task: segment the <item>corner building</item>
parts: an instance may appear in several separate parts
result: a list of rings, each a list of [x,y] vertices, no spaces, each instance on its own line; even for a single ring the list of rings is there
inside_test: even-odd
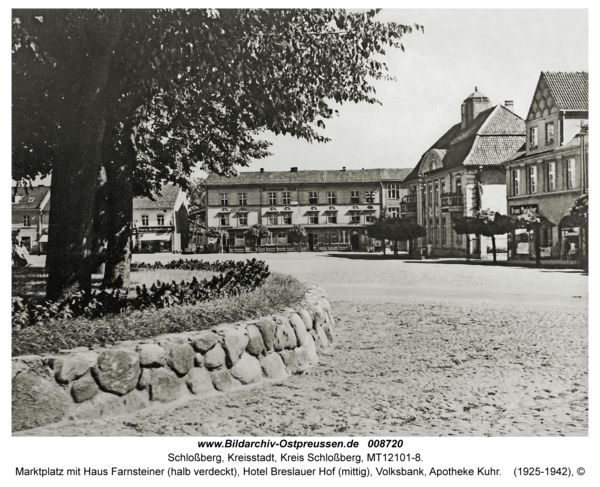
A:
[[[270,235],[262,241],[260,251],[285,251],[293,243],[288,233],[294,224],[302,225],[307,230],[307,251],[348,249],[364,251],[375,250],[376,243],[367,237],[366,229],[381,212],[385,206],[389,212],[399,215],[403,194],[400,184],[411,169],[316,170],[300,171],[296,167],[288,171],[275,171],[241,172],[235,177],[228,178],[210,174],[205,182],[207,195],[206,226],[228,230],[229,237],[224,245],[237,251],[250,251],[255,243],[243,235],[250,226],[258,223],[268,228]]]
[[[430,244],[435,256],[463,256],[467,245],[465,236],[456,233],[452,228],[453,222],[457,217],[472,216],[475,211],[486,209],[504,213],[506,208],[506,196],[505,173],[500,164],[519,150],[525,142],[525,121],[512,111],[513,101],[507,101],[504,106],[500,105],[493,106],[488,98],[476,88],[474,92],[465,99],[461,106],[461,122],[454,125],[433,144],[422,156],[419,162],[406,179],[403,185],[409,195],[407,208],[416,208],[416,219],[427,231],[427,237],[420,239],[421,248]],[[491,245],[487,238],[471,236],[471,253],[473,257],[486,258]],[[506,250],[507,244],[501,236],[496,238],[498,250]]]
[[[507,214],[515,217],[529,210],[536,212],[541,220],[540,245],[541,257],[555,259],[578,259],[582,243],[581,230],[577,223],[572,220],[570,212],[576,198],[588,191],[588,72],[541,72],[527,117],[527,141],[516,154],[503,163],[507,188]],[[535,259],[534,232],[518,228],[512,233],[509,247],[511,259]]]

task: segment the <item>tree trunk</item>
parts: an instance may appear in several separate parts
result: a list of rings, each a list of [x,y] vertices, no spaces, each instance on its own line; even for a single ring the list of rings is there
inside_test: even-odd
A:
[[[413,240],[411,239],[409,239],[409,257],[412,258],[413,252]]]
[[[125,160],[118,164],[108,165],[107,169],[108,221],[108,244],[105,270],[103,284],[108,287],[117,288],[128,288],[130,284],[130,275],[133,211],[132,166],[135,161],[135,154],[132,147]]]
[[[496,251],[496,244],[495,235],[492,235],[491,237],[492,241],[493,257],[493,262],[495,263],[497,262]]]
[[[469,261],[470,261],[470,238],[468,234],[466,236],[466,260]]]
[[[394,256],[397,256],[398,254],[398,241],[396,240],[394,240]]]
[[[99,173],[102,161],[101,155],[107,123],[107,112],[110,71],[113,48],[120,38],[121,24],[119,15],[108,15],[106,22],[91,22],[85,26],[87,37],[80,42],[74,52],[57,53],[62,59],[57,68],[65,78],[64,85],[70,87],[64,91],[60,107],[61,128],[58,141],[58,154],[52,170],[52,202],[49,221],[48,276],[46,292],[47,298],[54,301],[64,299],[77,291],[91,291],[91,273],[98,264],[94,252],[94,236],[93,227],[96,194],[99,186]]]

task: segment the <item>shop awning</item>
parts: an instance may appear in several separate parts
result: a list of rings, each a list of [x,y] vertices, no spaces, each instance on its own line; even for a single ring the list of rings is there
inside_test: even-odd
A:
[[[42,235],[38,241],[41,243],[45,243],[48,242],[48,236],[49,235],[46,234]]]
[[[167,241],[171,240],[171,233],[159,233],[150,232],[146,233],[142,233],[140,237],[140,241]]]

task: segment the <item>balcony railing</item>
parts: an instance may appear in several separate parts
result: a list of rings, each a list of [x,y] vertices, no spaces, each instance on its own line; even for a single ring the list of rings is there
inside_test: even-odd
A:
[[[403,197],[400,206],[400,211],[402,215],[407,216],[415,216],[417,212],[417,194],[410,194]]]
[[[454,207],[458,207],[463,208],[463,198],[462,194],[458,193],[443,193],[441,196],[441,207],[444,208]]]

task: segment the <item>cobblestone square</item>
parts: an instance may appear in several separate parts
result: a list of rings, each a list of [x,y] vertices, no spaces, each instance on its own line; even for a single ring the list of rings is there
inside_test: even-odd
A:
[[[443,260],[412,261],[381,258],[373,254],[291,254],[191,256],[207,260],[259,258],[266,260],[272,271],[291,274],[304,281],[320,285],[329,294],[337,327],[336,344],[314,368],[272,385],[257,387],[211,398],[161,406],[126,416],[44,427],[20,432],[14,436],[294,436],[588,436],[588,278],[578,271],[450,264]],[[135,255],[138,260],[172,260],[173,254]]]

